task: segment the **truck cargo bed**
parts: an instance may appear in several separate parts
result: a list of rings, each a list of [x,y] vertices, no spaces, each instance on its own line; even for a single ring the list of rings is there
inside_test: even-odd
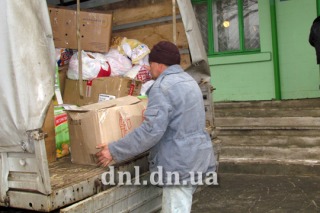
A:
[[[55,162],[49,163],[49,169],[51,185],[53,191],[54,191],[74,185],[74,183],[78,183],[85,180],[101,175],[104,172],[108,170],[106,169],[101,167],[86,165],[75,164],[71,163],[71,161],[70,157],[66,157],[59,159]]]
[[[114,187],[115,186],[104,186],[101,181],[101,175],[108,170],[97,166],[81,165],[71,163],[70,157],[64,157],[52,163],[49,163],[49,169],[51,193],[47,194],[39,193],[38,191],[22,189],[9,189],[8,193],[7,193],[11,207],[33,210],[45,212],[49,212],[66,206],[97,194],[101,192]],[[120,171],[130,171],[132,178],[134,174],[134,166],[139,166],[140,174],[145,174],[148,170],[147,153],[138,158],[122,165],[115,166],[115,172]],[[22,180],[24,181],[22,185],[27,185],[28,181]]]

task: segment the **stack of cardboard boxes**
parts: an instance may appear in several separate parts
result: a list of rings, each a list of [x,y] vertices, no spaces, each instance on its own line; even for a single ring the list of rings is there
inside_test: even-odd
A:
[[[80,97],[79,80],[66,79],[66,73],[69,66],[65,65],[59,68],[60,91],[62,95],[63,103],[75,105],[79,107],[73,107],[66,111],[65,117],[60,113],[56,113],[55,119],[61,121],[68,116],[68,134],[70,135],[71,161],[75,163],[95,165],[94,153],[98,151],[94,147],[99,143],[108,143],[119,139],[142,123],[143,119],[143,113],[146,107],[146,102],[132,96],[138,96],[141,89],[142,83],[128,78],[120,77],[106,77],[93,79],[92,81],[83,81],[82,86],[85,92],[84,96]],[[81,49],[94,52],[108,52],[110,44],[112,27],[112,14],[100,13],[89,11],[80,11],[80,17]],[[49,7],[49,12],[53,34],[54,43],[56,48],[60,48],[77,49],[77,18],[76,11],[64,8]],[[48,122],[51,126],[43,130],[50,132],[50,141],[46,142],[47,148],[47,153],[49,162],[55,161],[56,157],[60,157],[67,153],[58,141],[54,142],[54,153],[52,142],[52,125],[62,123],[53,121],[53,109],[52,105],[48,112]],[[67,138],[57,135],[62,131],[56,129],[55,138],[58,140]],[[114,100],[106,101],[105,100],[114,98]]]

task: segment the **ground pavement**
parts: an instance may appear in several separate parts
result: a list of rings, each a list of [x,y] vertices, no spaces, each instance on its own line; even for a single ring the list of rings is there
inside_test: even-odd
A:
[[[223,213],[248,213],[252,212],[263,213],[293,213],[297,212],[306,213],[320,212],[320,177],[316,176],[281,176],[261,175],[239,174],[219,174],[219,186],[209,186],[194,195],[194,203],[192,209],[192,213],[210,213],[214,212]]]

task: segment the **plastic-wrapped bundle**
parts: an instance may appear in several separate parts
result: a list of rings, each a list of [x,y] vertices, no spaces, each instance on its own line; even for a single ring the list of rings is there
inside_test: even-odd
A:
[[[93,79],[97,77],[106,77],[111,75],[111,70],[107,61],[106,56],[100,53],[94,53],[82,51],[82,79],[85,80],[89,80]],[[68,72],[67,73],[67,78],[75,80],[79,79],[79,73],[78,64],[79,66],[78,57],[78,53],[75,53],[71,58],[69,64]]]
[[[110,49],[108,53],[105,56],[106,59],[110,65],[111,69],[111,76],[122,76],[126,74],[132,67],[132,64],[130,59],[122,54],[116,49]]]

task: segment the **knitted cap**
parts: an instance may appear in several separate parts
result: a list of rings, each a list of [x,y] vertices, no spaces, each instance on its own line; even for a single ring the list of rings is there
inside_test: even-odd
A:
[[[153,46],[153,47],[149,55],[149,62],[155,62],[163,64],[168,65],[180,64],[180,54],[178,49],[176,45],[170,42],[166,41],[162,41]]]

